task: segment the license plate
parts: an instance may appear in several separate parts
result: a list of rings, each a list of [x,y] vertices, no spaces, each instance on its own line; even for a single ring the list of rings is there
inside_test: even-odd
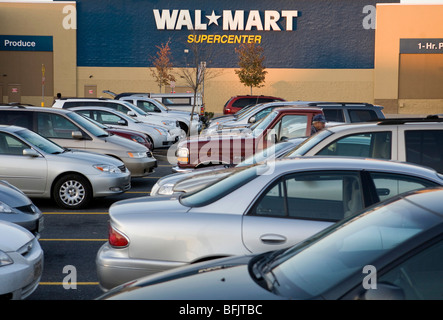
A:
[[[41,234],[41,232],[44,228],[44,217],[42,217],[44,216],[40,217],[37,223],[38,223],[37,229],[39,234],[40,232]]]
[[[41,276],[43,268],[43,259],[40,259],[34,266],[34,281],[38,279]]]

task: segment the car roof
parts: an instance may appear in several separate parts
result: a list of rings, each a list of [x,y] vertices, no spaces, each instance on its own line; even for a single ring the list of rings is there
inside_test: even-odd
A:
[[[8,132],[13,133],[20,130],[28,130],[28,129],[21,127],[13,125],[1,125],[0,123],[0,130],[4,132]]]
[[[438,126],[442,126],[443,118],[436,118],[432,117],[418,118],[397,118],[377,119],[372,121],[356,123],[339,124],[339,125],[328,127],[327,130],[335,133],[347,131],[352,132],[367,132],[373,130],[381,131],[385,129],[397,128],[399,126],[413,126],[417,127],[422,126],[428,127],[433,124]]]
[[[45,112],[56,113],[60,113],[64,114],[72,112],[68,109],[61,109],[49,107],[26,106],[20,106],[0,106],[0,110],[4,110],[6,109],[10,110],[27,111],[34,111]]]
[[[324,156],[301,156],[303,157],[287,158],[282,158],[269,162],[269,164],[273,163],[276,165],[275,169],[284,171],[292,169],[296,166],[297,169],[304,170],[317,170],[321,169],[342,170],[375,170],[393,173],[407,173],[428,178],[435,179],[443,181],[442,176],[437,173],[435,169],[415,164],[391,160],[384,160],[368,158],[350,157]]]

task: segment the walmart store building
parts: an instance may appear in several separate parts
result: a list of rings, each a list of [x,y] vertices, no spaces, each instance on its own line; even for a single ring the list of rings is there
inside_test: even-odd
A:
[[[192,48],[198,48],[202,52],[213,52],[215,58],[205,62],[216,76],[204,82],[204,98],[207,111],[220,113],[226,100],[233,95],[250,94],[250,89],[241,84],[235,72],[239,60],[234,50],[242,43],[254,41],[264,48],[265,63],[268,73],[263,87],[253,89],[253,94],[264,94],[282,97],[288,100],[309,100],[365,102],[381,104],[389,114],[418,114],[443,113],[443,4],[406,4],[401,1],[351,0],[247,0],[243,1],[175,0],[166,1],[150,0],[80,0],[76,1],[38,1],[20,2],[0,1],[0,103],[17,102],[46,106],[50,106],[57,92],[66,97],[109,97],[103,90],[117,92],[158,92],[159,88],[150,71],[157,47],[170,41],[174,69],[185,68],[192,57]],[[178,76],[173,90],[180,90],[187,85]]]

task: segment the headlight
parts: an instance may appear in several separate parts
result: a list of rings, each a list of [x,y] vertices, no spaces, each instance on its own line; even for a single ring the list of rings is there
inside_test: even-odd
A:
[[[162,124],[166,126],[173,127],[177,126],[176,125],[176,122],[175,121],[167,120],[162,120]]]
[[[143,158],[147,157],[147,153],[145,152],[128,152],[129,157],[132,158]]]
[[[121,171],[117,166],[113,165],[102,164],[98,164],[93,166],[96,169],[103,172],[112,173],[121,173]]]
[[[134,141],[142,144],[145,143],[144,139],[142,137],[138,136],[131,136],[130,138]]]
[[[189,159],[189,149],[185,147],[180,147],[182,148],[177,149],[176,154],[177,157],[177,161],[181,162],[185,162],[187,163]]]
[[[153,128],[156,130],[161,134],[159,135],[165,135],[167,136],[169,131],[165,129],[161,128]]]
[[[169,195],[173,194],[173,188],[174,184],[168,183],[165,184],[159,187],[159,189],[157,193],[163,195]]]
[[[13,260],[4,252],[0,250],[0,267],[8,265],[13,264]]]
[[[13,209],[8,205],[1,201],[0,202],[0,213],[15,213]]]

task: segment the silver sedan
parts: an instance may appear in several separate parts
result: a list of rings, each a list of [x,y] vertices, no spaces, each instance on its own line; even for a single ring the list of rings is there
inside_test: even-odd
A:
[[[295,159],[282,159],[271,162],[238,168],[222,179],[196,192],[169,196],[144,197],[116,202],[109,209],[110,223],[109,241],[97,252],[96,263],[100,285],[105,290],[139,277],[181,266],[220,257],[264,252],[288,247],[297,243],[338,221],[370,205],[404,192],[443,184],[442,176],[431,169],[403,163],[352,158],[303,157]]]
[[[39,238],[40,233],[43,229],[44,225],[44,218],[41,211],[22,191],[5,181],[0,180],[0,220],[15,223],[25,228]]]
[[[30,232],[18,225],[0,220],[0,300],[17,300],[26,298],[34,292],[38,286],[42,275],[44,254],[38,241]]]
[[[38,134],[22,127],[0,125],[0,179],[8,182],[18,188],[31,198],[51,198],[60,206],[67,209],[78,209],[84,207],[94,198],[120,194],[130,189],[130,173],[121,161],[109,156],[81,151],[71,151],[63,148]]]

